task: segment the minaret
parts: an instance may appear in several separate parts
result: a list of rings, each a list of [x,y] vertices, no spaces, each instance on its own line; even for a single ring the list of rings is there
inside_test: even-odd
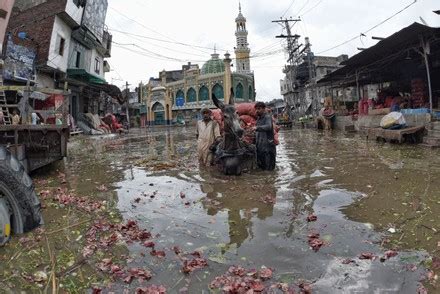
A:
[[[247,41],[248,32],[246,29],[246,18],[242,15],[241,10],[241,3],[239,3],[239,12],[238,16],[235,20],[236,24],[236,30],[235,34],[237,42],[237,46],[235,47],[236,65],[236,73],[251,74],[250,65],[250,60],[249,58],[250,54],[250,50],[248,46],[249,45]]]

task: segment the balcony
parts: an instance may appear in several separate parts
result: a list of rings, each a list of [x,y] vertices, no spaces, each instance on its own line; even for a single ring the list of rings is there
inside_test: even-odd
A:
[[[111,57],[112,41],[112,35],[108,32],[107,28],[105,28],[103,34],[102,46],[104,47],[105,51],[102,55],[106,58],[110,58]]]

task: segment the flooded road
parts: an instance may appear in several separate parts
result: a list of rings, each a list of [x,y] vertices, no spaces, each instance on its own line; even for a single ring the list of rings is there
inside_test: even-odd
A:
[[[273,269],[273,274],[265,290],[276,292],[283,285],[311,284],[313,293],[417,293],[421,280],[439,252],[440,195],[437,182],[440,177],[440,151],[410,146],[383,145],[352,135],[324,133],[313,130],[281,130],[277,153],[277,169],[273,172],[254,171],[239,177],[227,177],[215,170],[199,169],[196,159],[196,142],[192,128],[145,130],[139,136],[78,139],[72,142],[70,158],[58,167],[65,176],[69,189],[81,195],[103,199],[114,208],[115,219],[119,218],[121,222],[132,220],[152,234],[152,246],[129,242],[123,246],[123,259],[129,268],[148,268],[152,273],[151,280],[143,284],[136,280],[130,283],[95,279],[92,284],[108,292],[133,291],[144,284],[164,285],[169,293],[211,293],[210,283],[228,271],[231,266],[240,266],[246,269]],[[209,264],[186,274],[182,273],[182,259],[177,250],[185,253],[198,252]],[[315,250],[310,245],[313,238],[323,241]],[[95,191],[100,184],[106,187],[105,195]],[[44,177],[57,177],[59,173],[48,171]],[[310,215],[316,215],[317,221],[307,221]],[[389,249],[395,249],[398,256],[389,255]],[[45,219],[51,221],[53,215],[46,212]]]

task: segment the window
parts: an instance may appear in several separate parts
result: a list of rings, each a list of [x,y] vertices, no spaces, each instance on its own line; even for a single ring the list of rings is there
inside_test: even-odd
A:
[[[57,44],[58,43],[56,47],[57,53],[61,56],[65,55],[64,54],[65,40],[65,39],[60,36],[58,36],[58,40]]]
[[[76,54],[76,59],[75,66],[76,68],[80,68],[81,66],[81,52],[77,51]]]
[[[95,73],[100,74],[100,60],[97,58],[95,58],[95,69],[94,67]]]
[[[86,0],[73,0],[73,2],[78,8],[81,7],[85,7],[86,3]]]

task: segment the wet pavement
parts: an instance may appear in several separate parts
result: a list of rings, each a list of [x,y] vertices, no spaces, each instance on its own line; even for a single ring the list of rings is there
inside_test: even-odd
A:
[[[437,181],[440,175],[440,151],[405,145],[399,146],[369,142],[360,136],[318,132],[314,130],[281,130],[277,153],[277,168],[274,172],[253,171],[238,177],[224,176],[214,169],[199,168],[196,159],[196,143],[193,129],[189,128],[146,130],[127,137],[76,138],[71,144],[70,157],[56,167],[65,174],[68,187],[79,195],[104,199],[121,221],[135,220],[140,227],[152,232],[156,251],[164,251],[165,257],[151,256],[151,249],[136,243],[124,244],[124,255],[127,266],[147,268],[153,273],[152,279],[144,284],[164,285],[170,293],[177,293],[183,288],[192,293],[210,293],[209,284],[217,277],[228,271],[229,266],[241,266],[248,269],[272,268],[274,273],[270,283],[282,282],[292,285],[304,282],[310,283],[314,293],[417,293],[421,280],[426,273],[425,266],[432,256],[438,256],[439,246],[440,197]],[[172,251],[175,246],[186,252],[199,251],[209,265],[188,274],[182,273],[182,260]],[[125,289],[133,290],[143,285],[137,281],[127,284],[119,281],[111,282],[96,279],[91,283],[108,291],[120,292]],[[323,246],[314,251],[310,246],[310,236],[318,233]],[[388,249],[397,249],[397,256],[383,259]],[[49,171],[41,177],[57,178],[59,172]],[[110,190],[104,195],[96,190],[101,184]],[[316,215],[317,221],[308,222],[307,217],[312,214]],[[46,212],[45,218],[50,224],[53,217]],[[360,259],[361,254],[374,257],[370,259]]]

